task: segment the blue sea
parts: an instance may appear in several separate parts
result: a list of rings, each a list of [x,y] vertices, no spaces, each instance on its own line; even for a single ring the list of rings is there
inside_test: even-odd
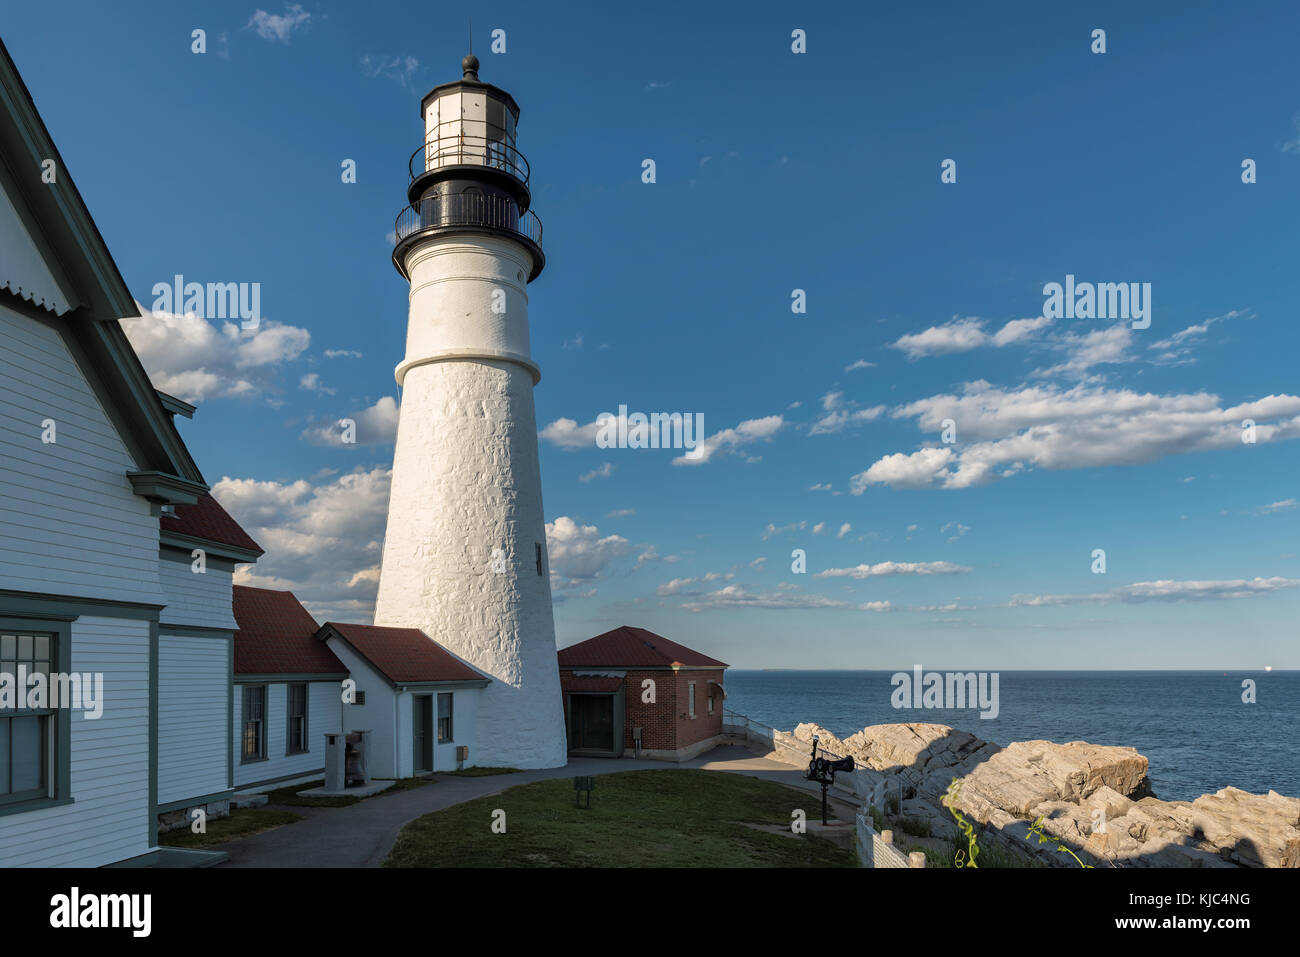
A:
[[[1285,795],[1300,797],[1300,672],[1013,672],[999,672],[999,715],[992,719],[980,719],[979,710],[893,709],[891,671],[753,671],[730,669],[726,672],[727,709],[788,732],[801,722],[816,722],[842,738],[873,724],[927,722],[949,725],[1002,745],[1025,739],[1082,740],[1098,744],[1132,746],[1149,759],[1154,794],[1164,800],[1191,800],[1229,785],[1259,794],[1271,789]],[[1255,680],[1256,704],[1242,703],[1243,679]]]

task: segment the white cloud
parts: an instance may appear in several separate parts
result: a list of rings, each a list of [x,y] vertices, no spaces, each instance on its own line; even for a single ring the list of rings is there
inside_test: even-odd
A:
[[[301,438],[314,445],[344,448],[389,444],[395,442],[399,415],[399,409],[393,396],[385,396],[370,407],[336,420],[312,423],[301,434]],[[349,433],[344,424],[348,418],[355,423],[355,442],[343,442]]]
[[[735,427],[720,431],[698,443],[695,449],[673,459],[673,465],[695,465],[707,463],[718,452],[736,452],[741,448],[754,442],[770,440],[784,425],[784,418],[778,414],[762,418],[742,421]]]
[[[587,473],[580,476],[578,480],[583,483],[588,483],[597,478],[607,478],[611,476],[615,468],[613,464],[607,462]]]
[[[731,576],[725,576],[717,572],[709,572],[702,576],[678,578],[657,587],[656,595],[660,597],[679,595],[684,597],[704,594],[702,590],[691,590],[690,586],[722,580]]]
[[[258,36],[266,40],[272,40],[287,44],[291,35],[300,27],[305,27],[311,22],[311,14],[297,3],[287,6],[284,14],[271,14],[260,9],[256,10],[245,27],[254,29]]]
[[[954,534],[946,540],[949,543],[953,543],[962,537],[965,533],[969,531],[969,527],[955,521],[944,524],[939,530],[940,534],[944,534],[953,529]]]
[[[766,540],[773,535],[791,533],[805,529],[807,526],[807,521],[802,521],[778,527],[771,523],[768,524],[762,534],[761,539]]]
[[[1297,499],[1293,498],[1280,500],[1261,507],[1259,511],[1264,514],[1270,514],[1280,512],[1293,510],[1297,508]]]
[[[826,525],[825,521],[817,524],[813,527],[812,531],[814,535],[820,535],[825,529]]]
[[[811,425],[809,435],[829,434],[841,431],[850,426],[878,418],[886,409],[883,405],[862,409],[857,408],[857,403],[845,400],[842,392],[831,392],[824,396],[822,402],[824,414]]]
[[[829,483],[817,483],[807,489],[810,491],[831,491],[833,486]]]
[[[1106,364],[1119,364],[1131,362],[1137,357],[1131,352],[1133,337],[1130,325],[1125,323],[1080,334],[1068,333],[1058,346],[1068,352],[1067,360],[1046,369],[1035,370],[1034,376],[1051,376],[1060,375],[1078,377],[1090,371],[1094,366]]]
[[[852,530],[852,527],[850,523],[844,523],[840,528],[837,537],[842,538]]]
[[[334,395],[337,390],[325,386],[321,383],[319,373],[309,373],[304,375],[300,378],[299,385],[300,389],[330,395]]]
[[[606,513],[606,518],[616,518],[627,517],[635,514],[637,509],[631,508],[626,508],[624,509],[616,509]]]
[[[804,594],[788,590],[782,590],[753,592],[738,584],[732,584],[683,604],[681,608],[693,612],[721,609],[750,608],[787,610],[792,609],[846,609],[868,611],[888,611],[891,607],[888,601],[857,603],[845,602],[814,594]]]
[[[1064,595],[1016,595],[1008,604],[1014,607],[1032,607],[1119,602],[1125,603],[1174,602],[1232,599],[1254,597],[1300,586],[1300,579],[1290,579],[1279,577],[1263,578],[1257,577],[1253,579],[1188,581],[1166,580],[1134,583],[1103,593]]]
[[[359,351],[340,349],[328,349],[324,351],[325,358],[362,358],[364,354]]]
[[[867,369],[876,367],[876,363],[870,362],[864,359],[859,359],[844,368],[844,372],[850,372],[862,369]]]
[[[234,322],[222,320],[209,321],[193,314],[183,315],[160,311],[144,313],[139,316],[121,318],[120,323],[156,388],[192,403],[214,398],[253,398],[274,390],[276,381],[275,372],[279,364],[297,359],[310,345],[310,333],[304,329],[263,319],[256,329],[244,330]]]
[[[893,417],[915,417],[923,431],[939,431],[945,418],[958,422],[958,436],[970,445],[923,448],[915,452],[887,454],[851,479],[851,491],[858,496],[869,486],[966,488],[1004,478],[1028,468],[1065,469],[1144,464],[1175,454],[1242,448],[1242,420],[1255,419],[1258,444],[1300,437],[1300,397],[1281,394],[1223,408],[1218,396],[1206,393],[1161,395],[1078,385],[1066,391],[1053,386],[1035,386],[1006,391],[982,381],[966,384],[963,396],[937,395],[893,409]]]
[[[548,552],[553,572],[570,583],[587,582],[601,578],[613,563],[630,552],[632,544],[620,535],[601,536],[596,525],[580,525],[570,517],[562,516],[546,525]]]
[[[212,494],[267,552],[254,566],[240,566],[236,573],[236,583],[293,591],[319,620],[371,621],[388,506],[390,471],[384,467],[352,471],[319,485],[303,480],[282,482],[224,477],[213,486]]]
[[[903,352],[910,361],[924,357],[944,355],[990,346],[1001,348],[1031,338],[1034,333],[1051,324],[1052,319],[1041,317],[1011,320],[994,333],[986,333],[984,320],[976,317],[955,317],[944,325],[930,327],[919,333],[903,335],[890,346]]]
[[[816,577],[848,577],[856,579],[900,575],[912,575],[921,576],[959,574],[970,572],[971,568],[945,561],[929,562],[901,562],[885,561],[874,565],[862,564],[848,568],[830,568],[818,573]]]

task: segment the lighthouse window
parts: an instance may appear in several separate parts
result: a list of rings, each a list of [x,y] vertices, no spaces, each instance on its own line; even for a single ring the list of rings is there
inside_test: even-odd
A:
[[[539,543],[535,543],[536,566],[538,576],[542,576],[544,573],[542,545]]]

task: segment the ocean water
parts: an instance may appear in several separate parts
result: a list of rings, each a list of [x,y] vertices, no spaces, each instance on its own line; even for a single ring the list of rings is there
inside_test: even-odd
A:
[[[979,710],[893,709],[891,671],[751,671],[731,669],[726,673],[726,709],[789,732],[800,722],[816,722],[842,738],[873,724],[927,722],[950,725],[1002,746],[1016,740],[1039,739],[1131,746],[1150,760],[1149,776],[1156,796],[1168,800],[1191,800],[1229,785],[1259,794],[1270,790],[1300,798],[1300,672],[999,672],[999,716],[981,720]],[[1242,703],[1244,678],[1256,682],[1256,704]]]

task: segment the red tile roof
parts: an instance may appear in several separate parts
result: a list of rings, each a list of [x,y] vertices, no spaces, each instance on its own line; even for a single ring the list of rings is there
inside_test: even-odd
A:
[[[644,629],[625,625],[574,645],[561,649],[558,653],[560,667],[612,667],[616,668],[663,667],[671,665],[729,667],[726,663],[719,661]]]
[[[322,630],[331,629],[382,674],[395,684],[444,681],[484,680],[488,677],[461,661],[443,648],[419,629],[328,622]]]
[[[235,585],[233,589],[233,610],[239,629],[235,634],[234,669],[235,675],[268,674],[315,674],[344,675],[348,670],[324,644],[315,638],[319,625],[291,592]]]
[[[195,505],[176,505],[174,515],[163,514],[160,518],[160,530],[255,552],[259,555],[264,553],[260,546],[253,540],[210,494],[204,494]]]
[[[579,676],[562,676],[561,680],[563,692],[598,692],[605,693],[618,691],[623,684],[624,678],[615,677],[593,676],[583,675]]]

